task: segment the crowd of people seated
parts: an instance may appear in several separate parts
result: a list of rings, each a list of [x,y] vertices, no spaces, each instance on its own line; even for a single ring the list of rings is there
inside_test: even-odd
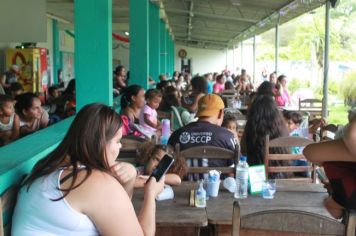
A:
[[[18,139],[55,123],[76,113],[75,80],[72,79],[64,90],[57,86],[51,86],[45,94],[37,94],[29,92],[25,92],[21,83],[17,79],[15,72],[11,73],[9,72],[4,75],[1,80],[0,87],[6,89],[0,90],[0,146],[8,144]],[[13,76],[14,78],[8,80],[8,76]]]
[[[186,171],[190,166],[229,167],[234,162],[213,159],[187,162],[179,157],[163,179],[157,183],[154,179],[147,180],[164,155],[173,152],[178,143],[181,150],[203,145],[219,147],[233,151],[238,147],[241,153],[247,156],[248,165],[264,164],[265,139],[267,134],[272,139],[290,135],[311,138],[326,121],[322,119],[311,121],[305,126],[302,114],[295,111],[288,111],[280,108],[291,103],[287,86],[287,76],[272,73],[269,81],[265,81],[255,89],[250,77],[244,69],[239,76],[231,75],[228,71],[193,76],[174,72],[171,79],[162,74],[158,83],[149,83],[154,87],[146,91],[140,85],[128,85],[124,67],[120,67],[115,70],[114,96],[120,96],[121,111],[118,113],[111,108],[100,104],[90,104],[82,108],[76,116],[65,137],[59,146],[44,159],[37,163],[29,176],[22,185],[14,217],[13,231],[18,235],[29,235],[42,232],[64,234],[73,230],[75,222],[82,222],[75,230],[78,234],[93,235],[119,233],[123,235],[154,235],[155,223],[155,198],[162,190],[164,184],[179,185],[182,180],[190,179]],[[0,100],[0,126],[4,144],[42,128],[75,112],[75,83],[74,79],[60,97],[56,87],[50,88],[46,103],[50,108],[49,115],[41,106],[41,101],[33,94],[25,93],[14,98],[9,95],[1,95]],[[308,160],[324,166],[333,192],[325,204],[334,217],[341,218],[344,210],[356,208],[355,195],[356,186],[355,175],[355,121],[351,119],[343,139],[327,144],[316,144],[306,148],[304,152]],[[236,91],[237,96],[247,96],[246,122],[241,140],[238,135],[237,117],[232,113],[226,113],[227,104],[222,95],[225,90]],[[121,148],[120,139],[128,135],[139,136],[147,139],[138,152],[138,158],[135,168],[131,165],[117,160]],[[153,136],[158,140],[161,134],[162,124],[159,112],[169,113],[177,110],[183,126],[173,119],[167,146],[149,138]],[[130,200],[135,187],[140,188],[144,187],[145,197],[140,213],[137,217]],[[275,148],[269,151],[275,153],[303,153],[296,147],[292,150],[281,148]],[[276,173],[268,178],[282,178],[295,177]],[[52,211],[61,211],[61,221],[55,220]],[[275,161],[273,165],[281,166],[289,165],[289,162]],[[33,217],[34,208],[38,209],[38,205],[42,207]],[[334,165],[334,161],[349,162],[353,164],[338,163]],[[338,175],[343,170],[347,170],[346,174]],[[305,161],[299,165],[309,165]],[[43,224],[51,221],[53,225]],[[123,224],[115,224],[118,220]]]

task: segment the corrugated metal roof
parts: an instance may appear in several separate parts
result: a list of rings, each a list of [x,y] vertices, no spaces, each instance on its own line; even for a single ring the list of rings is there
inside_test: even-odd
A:
[[[282,24],[294,18],[312,10],[324,4],[326,0],[149,0],[157,4],[161,7],[161,17],[165,19],[169,26],[170,31],[173,35],[176,43],[194,47],[223,49],[234,45],[243,40],[262,33],[274,27],[278,21]],[[129,30],[129,0],[113,0],[113,29],[115,32],[122,33]],[[47,6],[48,12],[72,22],[73,22],[73,0],[47,0]]]

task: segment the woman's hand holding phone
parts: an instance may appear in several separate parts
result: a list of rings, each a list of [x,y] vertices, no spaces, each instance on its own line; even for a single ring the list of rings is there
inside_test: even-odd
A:
[[[164,184],[165,178],[163,175],[159,182],[157,182],[155,178],[150,178],[146,183],[144,188],[145,194],[145,196],[153,196],[154,198],[162,192],[164,188]]]

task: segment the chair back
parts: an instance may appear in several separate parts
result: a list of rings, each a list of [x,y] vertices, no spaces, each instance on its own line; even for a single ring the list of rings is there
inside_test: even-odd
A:
[[[264,159],[267,178],[270,173],[284,173],[307,172],[312,172],[311,177],[290,178],[286,180],[296,181],[311,182],[316,183],[316,171],[315,173],[316,168],[314,164],[311,164],[311,166],[296,166],[291,163],[287,166],[272,166],[270,161],[286,161],[290,162],[302,159],[306,160],[303,154],[274,154],[270,153],[270,148],[285,148],[300,147],[304,147],[314,142],[305,138],[288,136],[284,137],[280,137],[272,140],[269,139],[269,135],[266,136],[265,144]]]
[[[320,141],[334,140],[333,139],[335,138],[328,136],[328,132],[330,132],[335,136],[336,131],[337,133],[338,128],[339,127],[333,124],[328,124],[328,125],[320,127]]]
[[[17,185],[13,185],[8,189],[4,192],[0,199],[1,204],[0,215],[1,226],[0,229],[0,236],[10,236],[11,234],[11,230],[12,216],[16,202],[18,190],[19,190],[19,186]]]
[[[171,106],[172,112],[173,113],[172,116],[172,122],[175,122],[174,121],[174,116],[177,120],[179,125],[179,128],[184,126],[184,125],[179,112],[177,108],[175,106]],[[172,126],[173,128],[173,123],[172,123],[171,127]]]
[[[140,137],[129,135],[128,136],[124,136],[121,140],[122,148],[121,146],[120,152],[118,158],[119,161],[129,162],[130,163],[135,164],[137,159],[139,155],[139,149],[142,144],[148,140],[145,139]]]
[[[269,210],[259,212],[246,215],[241,217],[239,201],[235,201],[233,206],[232,233],[233,236],[240,236],[240,229],[247,229],[254,230],[255,235],[263,235],[264,232],[269,231],[287,232],[300,234],[325,235],[339,235],[354,236],[355,234],[356,215],[353,211],[348,213],[348,218],[345,225],[338,221],[337,220],[320,215],[304,211],[283,209]]]
[[[303,100],[299,99],[299,111],[304,111],[309,113],[311,119],[312,118],[318,118],[322,117],[322,100],[318,99],[305,99]]]
[[[187,160],[200,160],[207,159],[209,162],[209,159],[220,160],[231,160],[235,165],[238,161],[239,157],[239,149],[237,145],[234,151],[214,146],[198,146],[186,149],[181,151],[180,148],[180,143],[176,144],[174,154],[176,158],[181,157]],[[188,170],[188,174],[199,174],[206,173],[210,170],[214,169],[220,171],[224,174],[228,174],[235,173],[235,167],[201,167],[189,166]]]

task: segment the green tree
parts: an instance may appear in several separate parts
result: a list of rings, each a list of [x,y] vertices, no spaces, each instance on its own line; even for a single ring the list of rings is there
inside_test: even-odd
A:
[[[356,101],[356,71],[355,71],[346,75],[346,77],[342,82],[340,86],[340,90],[344,98],[346,104],[349,105],[350,105]]]

